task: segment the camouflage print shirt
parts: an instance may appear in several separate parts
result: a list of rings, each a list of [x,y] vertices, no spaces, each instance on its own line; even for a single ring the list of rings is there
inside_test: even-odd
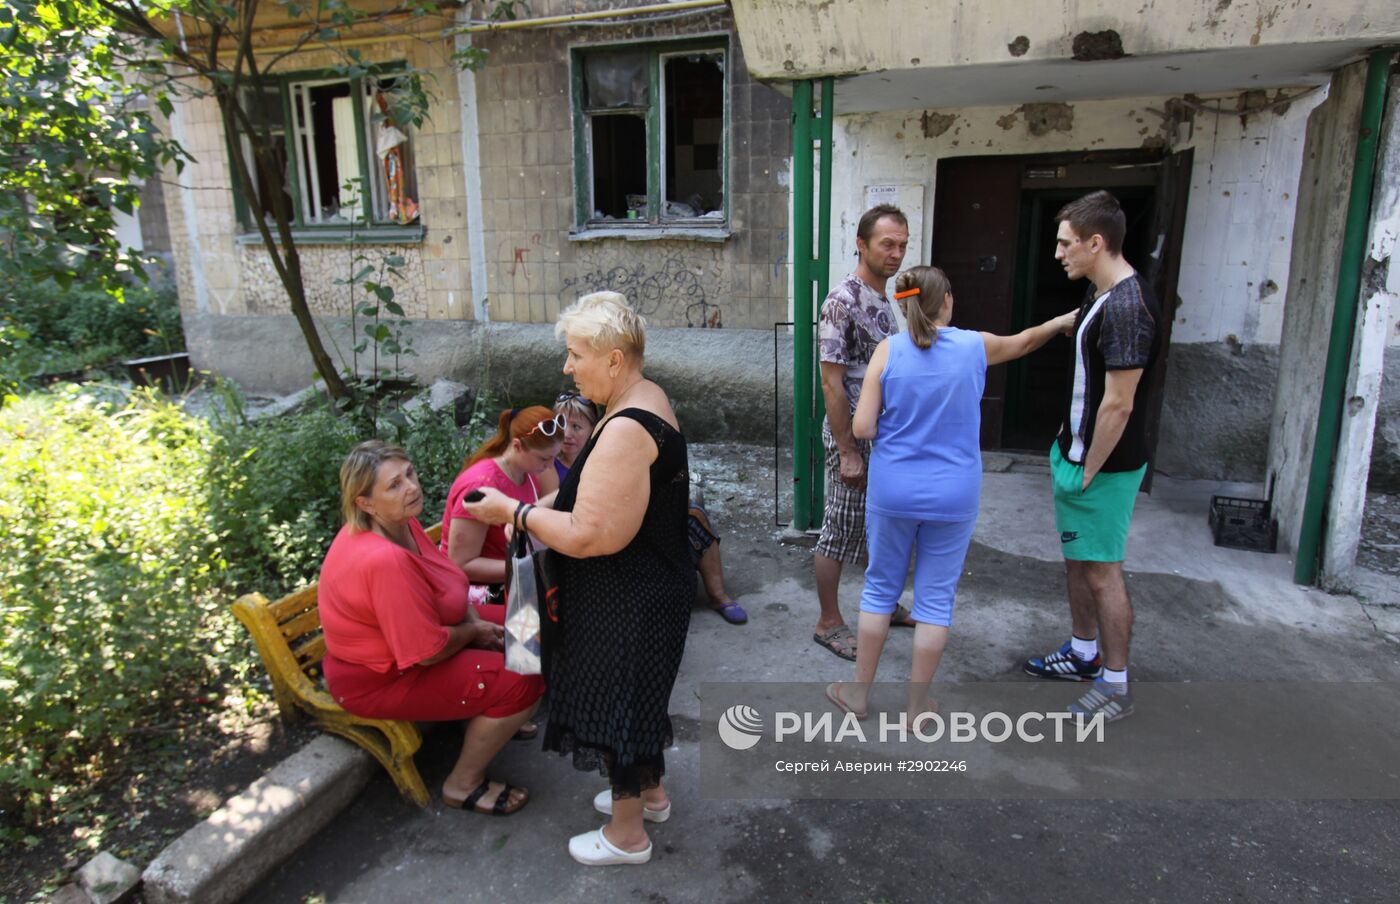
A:
[[[846,365],[844,384],[853,411],[857,405],[868,364],[878,343],[898,331],[890,301],[852,273],[831,290],[822,304],[818,329],[819,361]]]

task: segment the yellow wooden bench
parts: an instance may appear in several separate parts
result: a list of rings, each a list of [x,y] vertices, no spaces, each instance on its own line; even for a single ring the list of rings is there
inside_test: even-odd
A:
[[[323,686],[320,665],[326,649],[317,602],[317,584],[313,584],[271,603],[260,593],[245,594],[232,605],[234,613],[252,635],[272,683],[274,695],[284,721],[292,721],[308,714],[324,731],[344,737],[370,752],[388,771],[401,793],[420,807],[428,804],[429,795],[413,759],[423,739],[413,722],[364,718],[350,714],[341,708]],[[440,537],[440,524],[425,531],[435,543]]]

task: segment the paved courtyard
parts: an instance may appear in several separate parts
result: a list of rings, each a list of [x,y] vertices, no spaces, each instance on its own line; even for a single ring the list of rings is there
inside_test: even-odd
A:
[[[850,665],[818,649],[811,639],[815,610],[810,548],[780,543],[773,516],[773,450],[738,445],[704,445],[692,448],[692,469],[704,475],[709,508],[721,528],[729,588],[749,609],[750,624],[735,628],[697,605],[682,670],[671,702],[678,742],[667,758],[674,816],[652,830],[655,857],[643,868],[586,869],[568,858],[566,839],[601,823],[589,801],[604,783],[525,742],[510,744],[492,772],[531,788],[533,800],[520,814],[502,820],[403,803],[381,773],[357,802],[249,895],[256,902],[598,901],[693,902],[779,900],[851,902],[1058,900],[1175,901],[1390,901],[1400,886],[1400,800],[1034,800],[881,801],[708,799],[699,788],[701,684],[707,681],[825,681],[849,678]],[[1132,670],[1137,681],[1400,680],[1400,632],[1395,609],[1293,585],[1288,557],[1215,548],[1204,514],[1212,492],[1258,496],[1256,487],[1159,479],[1151,497],[1141,497],[1127,559],[1137,619]],[[947,682],[1020,681],[1019,658],[1057,646],[1068,627],[1046,470],[1033,458],[987,455],[982,512],[960,590],[953,636],[938,679]],[[460,731],[446,726],[430,735],[418,760],[431,789],[451,767]],[[908,674],[910,633],[895,631],[887,645],[880,677],[897,681]],[[843,610],[854,619],[861,574],[849,569],[842,586]]]

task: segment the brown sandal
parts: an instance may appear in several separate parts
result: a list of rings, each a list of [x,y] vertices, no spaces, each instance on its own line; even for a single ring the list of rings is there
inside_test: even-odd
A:
[[[820,634],[814,633],[813,638],[816,643],[843,659],[854,662],[856,658],[856,638],[848,625],[842,624]]]

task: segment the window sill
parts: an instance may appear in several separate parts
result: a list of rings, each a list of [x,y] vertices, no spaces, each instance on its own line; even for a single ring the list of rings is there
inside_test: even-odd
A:
[[[571,243],[620,238],[629,241],[682,240],[721,243],[732,237],[733,233],[727,224],[722,226],[659,226],[649,225],[627,226],[592,226],[569,232],[568,239]]]
[[[425,228],[420,224],[407,226],[377,226],[351,229],[347,227],[332,227],[312,229],[293,229],[292,234],[293,240],[300,246],[320,245],[371,244],[414,244],[423,242]],[[240,245],[260,245],[264,242],[258,232],[238,234],[236,242]]]

